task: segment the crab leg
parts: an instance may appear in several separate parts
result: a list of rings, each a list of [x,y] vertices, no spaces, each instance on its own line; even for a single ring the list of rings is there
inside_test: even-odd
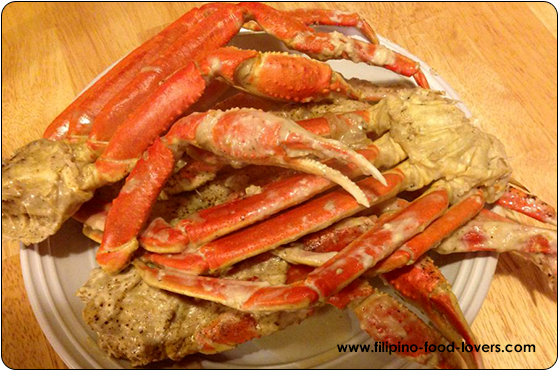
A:
[[[451,236],[445,240],[437,247],[436,251],[441,254],[448,254],[462,252],[493,251],[502,253],[512,251],[530,253],[540,253],[548,255],[557,255],[557,232],[553,230],[520,224],[498,215],[488,210],[483,210],[480,215],[457,231]]]
[[[357,300],[365,298],[373,293],[373,289],[369,283],[365,280],[357,279],[338,293],[330,297],[327,301],[327,303],[340,309],[344,309],[351,303]],[[287,271],[286,281],[285,284],[291,284],[305,280],[309,273],[315,269],[310,266],[302,265],[296,264],[298,265],[290,265]]]
[[[335,185],[334,183],[320,176],[305,174],[298,174],[282,178],[263,187],[260,193],[248,197],[227,202],[198,212],[192,216],[188,216],[173,226],[169,224],[162,218],[154,219],[140,237],[140,245],[151,252],[170,253],[181,252],[188,248],[195,248],[222,236],[264,219],[277,212],[298,204]],[[327,165],[335,169],[340,169],[344,175],[351,179],[360,175],[360,171],[355,167],[346,168],[334,162],[327,162]],[[370,160],[375,160],[376,151],[374,147],[371,151],[357,151]]]
[[[283,12],[292,19],[296,19],[308,26],[319,25],[332,26],[355,27],[373,44],[379,44],[379,41],[375,33],[369,24],[357,14],[353,13],[324,9],[298,9],[290,11]],[[262,31],[262,29],[257,23],[251,22],[244,25],[244,27],[255,31]]]
[[[189,144],[208,150],[229,161],[274,165],[291,168],[324,176],[346,188],[360,199],[363,204],[369,206],[368,201],[362,191],[343,174],[318,162],[302,157],[310,154],[323,157],[333,157],[353,163],[367,174],[378,173],[377,169],[365,158],[336,141],[324,139],[304,130],[291,121],[261,112],[240,110],[224,112],[211,112],[204,114],[194,114],[179,121],[165,137],[156,141],[150,148],[131,173],[108,215],[103,241],[97,257],[100,264],[109,271],[119,270],[127,263],[130,256],[139,246],[136,238],[147,219],[153,203],[171,174],[176,160]]]
[[[376,123],[366,123],[369,113],[358,111],[334,116],[296,121],[298,125],[315,134],[332,139],[342,140],[346,144],[353,147],[361,148],[370,143],[364,132],[364,128],[381,133],[385,128]],[[196,153],[192,153],[195,148],[190,148],[187,153],[199,161],[190,162],[169,180],[174,184],[170,187],[166,186],[165,193],[174,194],[191,190],[214,178],[223,165],[216,158],[214,154],[198,149]],[[384,155],[373,164],[378,168],[394,166],[404,159],[404,153],[396,143],[386,136],[373,143],[377,146],[367,145],[374,151]],[[242,107],[247,108],[241,102],[237,102],[237,97],[249,97],[253,99],[264,100],[259,97],[243,92],[232,97],[234,101],[223,105],[219,105],[220,109],[225,108],[229,109]],[[252,110],[256,108],[270,111],[265,108],[258,108],[259,104],[254,105],[246,102]],[[351,136],[346,135],[347,132],[352,132]]]
[[[146,67],[104,107],[98,116],[92,128],[88,141],[89,146],[98,151],[103,150],[119,126],[126,123],[127,117],[137,110],[152,92],[157,92],[162,81],[169,79],[171,74],[175,71],[190,64],[194,60],[205,53],[212,51],[224,45],[236,35],[243,22],[243,15],[242,10],[232,4],[210,4],[210,14],[195,24],[173,44],[164,50]],[[190,102],[184,109],[188,108],[194,102]],[[150,111],[142,113],[148,115]],[[152,138],[148,144],[156,138]],[[153,125],[158,125],[156,121]]]
[[[374,164],[377,168],[394,166],[405,158],[403,150],[387,135],[374,142],[374,147],[370,146],[365,132],[371,132],[382,135],[388,128],[372,119],[372,113],[368,111],[356,111],[347,113],[328,115],[324,117],[295,121],[303,128],[317,135],[343,141],[347,145],[360,148],[367,146],[380,154]],[[172,186],[166,186],[165,193],[174,194],[191,190],[214,178],[216,173],[222,166],[214,154],[198,149],[194,152],[195,148],[190,148],[187,153],[199,161],[191,162],[170,179]],[[228,104],[220,107],[232,107]],[[242,93],[243,97],[248,93]],[[255,98],[256,96],[248,95]]]
[[[488,210],[483,210],[479,216],[445,240],[437,247],[436,251],[441,254],[447,254],[459,252],[493,251],[498,252],[514,252],[522,255],[537,265],[549,278],[554,285],[557,279],[557,231],[548,229],[520,224],[498,215]]]
[[[506,192],[496,203],[496,204],[508,209],[524,214],[537,220],[546,223],[557,225],[557,214],[554,208],[537,198],[536,196],[530,195],[517,188],[510,186]]]
[[[468,344],[474,346],[477,342],[463,315],[456,298],[451,290],[451,286],[430,258],[425,257],[414,264],[383,274],[384,280],[393,287],[406,299],[421,308],[447,340],[458,345],[464,340]],[[470,368],[483,368],[481,354],[473,349],[473,353],[461,353]]]
[[[55,140],[67,139],[72,140],[80,140],[89,134],[92,124],[104,106],[136,76],[159,53],[167,48],[206,16],[202,9],[194,8],[151,39],[143,44],[132,52],[114,67],[90,88],[81,95],[56,118],[52,122],[44,133],[44,138]]]
[[[345,36],[339,33],[326,33],[316,32],[311,28],[295,19],[291,19],[280,12],[263,4],[257,3],[248,3],[243,5],[254,15],[259,25],[269,33],[281,40],[290,48],[304,53],[316,59],[322,60],[335,59],[348,59],[358,62],[363,62],[371,65],[380,66],[405,76],[413,76],[418,84],[424,88],[429,88],[426,78],[420,69],[419,64],[402,55],[380,45],[365,43]]]
[[[444,341],[441,335],[426,324],[398,301],[387,294],[376,290],[374,294],[367,298],[353,309],[363,329],[376,341],[396,345],[403,345],[416,346],[428,344],[435,345],[443,345]],[[397,354],[432,368],[461,368],[461,363],[454,352],[430,352],[426,350],[417,350]]]

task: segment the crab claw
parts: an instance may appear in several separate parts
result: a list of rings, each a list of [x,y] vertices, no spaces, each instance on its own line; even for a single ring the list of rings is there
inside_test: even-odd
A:
[[[477,342],[459,306],[457,299],[451,290],[451,286],[429,257],[425,257],[413,264],[384,274],[383,277],[402,297],[421,308],[436,327],[448,341],[457,345],[461,344],[463,339],[468,344],[473,346],[473,352],[460,352],[469,368],[484,368],[481,354],[474,348]]]
[[[355,197],[360,204],[369,207],[369,202],[363,192],[347,177],[340,172],[317,161],[313,158],[333,158],[355,164],[364,174],[372,176],[386,186],[386,181],[379,171],[364,157],[338,141],[323,138],[308,131],[299,126],[293,121],[260,111],[252,110],[231,110],[226,112],[214,111],[201,114],[194,114],[177,122],[164,140],[170,145],[180,145],[184,142],[214,153],[234,165],[251,164],[280,166],[322,176],[338,184]]]
[[[319,162],[310,157],[333,158],[355,164],[363,173],[375,176],[386,186],[386,180],[366,158],[339,142],[322,138],[305,130],[292,121],[259,111],[251,110],[233,110],[225,112],[215,111],[192,114],[176,122],[166,136],[157,140],[153,144],[137,163],[108,214],[102,243],[96,259],[104,269],[111,272],[117,272],[126,266],[138,245],[136,238],[144,226],[150,214],[152,206],[174,169],[176,160],[191,146],[212,152],[222,160],[234,166],[241,166],[245,164],[272,165],[295,169],[322,176],[340,185],[352,195],[362,204],[369,207],[369,202],[362,190],[342,173]]]

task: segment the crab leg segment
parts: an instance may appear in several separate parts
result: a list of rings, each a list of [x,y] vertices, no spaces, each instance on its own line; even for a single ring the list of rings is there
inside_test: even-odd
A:
[[[327,301],[327,303],[340,309],[344,309],[353,302],[357,301],[366,297],[372,294],[374,290],[366,280],[358,279],[351,283],[346,287],[336,294],[330,297]]]
[[[472,195],[468,196],[448,210],[444,215],[435,221],[424,231],[407,242],[367,273],[369,275],[375,276],[415,262],[426,252],[430,249],[438,245],[443,239],[451,234],[460,227],[475,217],[484,207],[485,201],[481,191],[477,191]]]
[[[376,290],[374,294],[370,296],[353,309],[363,329],[376,341],[396,345],[420,346],[426,343],[434,345],[444,344],[444,340],[438,332],[428,326],[413,313],[399,302],[387,294]],[[419,349],[415,352],[410,351],[399,353],[399,355],[432,368],[461,368],[461,362],[454,352],[431,352]]]
[[[542,222],[557,225],[557,214],[554,208],[539,199],[535,196],[526,193],[517,188],[510,186],[506,192],[496,203],[501,206],[506,208],[526,215]]]
[[[315,60],[285,53],[260,53],[252,51],[253,55],[248,55],[249,51],[243,51],[244,55],[240,55],[240,50],[230,47],[226,47],[208,55],[202,62],[201,70],[206,74],[214,73],[226,79],[233,85],[254,94],[279,100],[298,102],[307,102],[331,97],[337,95],[342,95],[354,99],[360,99],[361,95],[344,80],[340,74],[333,72],[329,65]]]
[[[200,74],[195,64],[191,62],[184,68],[177,72],[158,88],[156,92],[133,112],[123,124],[118,128],[101,157],[96,161],[95,166],[98,175],[102,182],[109,183],[122,179],[130,170],[145,150],[175,121],[193,104],[200,98],[207,84]]]
[[[258,296],[261,301],[266,303],[268,307],[262,306],[259,310],[280,309],[296,309],[296,307],[291,307],[290,304],[296,304],[298,309],[308,307],[318,301],[318,296],[316,292],[298,283],[280,286],[271,286],[267,283],[243,281],[194,275],[172,269],[162,269],[140,259],[136,259],[132,262],[145,282],[152,286],[173,292],[220,303],[227,306],[241,310],[254,311],[246,308],[246,303],[253,296]],[[266,293],[258,292],[266,287]]]
[[[349,59],[355,62],[363,62],[371,65],[380,66],[405,76],[413,76],[419,85],[425,88],[430,88],[424,76],[420,69],[419,64],[402,55],[380,45],[365,43],[345,36],[339,33],[326,33],[316,32],[311,28],[295,19],[290,19],[280,12],[263,4],[255,3],[248,3],[243,5],[251,14],[255,15],[260,26],[268,32],[283,41],[289,48],[297,50],[319,60],[336,59]]]
[[[138,243],[135,237],[143,226],[148,215],[163,185],[173,170],[175,162],[175,154],[158,139],[148,150],[139,165],[132,171],[108,213],[102,242],[96,257],[98,263],[108,272],[117,272],[124,267],[138,247]]]
[[[463,338],[467,344],[474,346],[477,342],[464,317],[449,283],[429,258],[425,257],[413,265],[407,266],[384,274],[383,278],[401,294],[406,299],[419,306],[426,314],[442,334],[451,342],[460,345]],[[473,352],[462,354],[470,368],[483,368],[482,355],[473,348]]]
[[[295,121],[298,125],[311,132],[320,136],[342,141],[353,148],[367,148],[358,152],[366,157],[363,151],[370,150],[382,155],[374,160],[374,166],[391,168],[407,157],[401,147],[386,134],[377,140],[371,145],[366,133],[373,132],[379,136],[383,135],[388,129],[387,125],[380,124],[377,120],[373,120],[371,113],[367,111],[357,111],[347,113],[334,115],[328,115],[324,117]],[[165,192],[174,194],[184,191],[189,191],[212,179],[216,175],[209,171],[209,166],[201,164],[194,169],[195,174],[188,170],[193,166],[188,161],[186,166],[169,180],[173,183],[172,187],[166,186]],[[196,148],[190,147],[186,153],[192,157],[205,163],[210,163],[216,172],[223,166],[217,159],[216,155],[206,151],[198,149],[194,152]],[[250,97],[254,99],[265,100],[244,92],[233,96],[234,100],[241,95]],[[239,102],[239,106],[232,101],[233,107],[229,103],[220,107],[236,108],[245,106]],[[185,172],[186,181],[182,181],[182,172]],[[199,168],[201,175],[197,175]]]
[[[373,44],[380,44],[374,31],[368,23],[357,14],[335,10],[321,9],[296,9],[296,10],[284,12],[291,18],[297,20],[308,26],[317,25],[332,26],[355,27]],[[243,26],[254,31],[262,31],[262,28],[256,23],[251,22]]]
[[[522,255],[533,262],[555,283],[557,279],[557,231],[543,228],[519,224],[487,210],[483,210],[480,215],[442,242],[436,251],[441,254],[447,254],[459,252],[490,251],[501,252],[514,252]]]
[[[167,48],[195,25],[206,17],[206,12],[198,8],[194,8],[151,39],[136,49],[114,67],[90,88],[81,95],[56,118],[52,122],[44,133],[44,138],[53,140],[70,139],[80,139],[89,134],[93,122],[104,106],[136,76],[159,53]]]
[[[340,185],[353,195],[364,205],[369,205],[362,192],[340,172],[306,157],[310,155],[323,158],[334,158],[357,166],[363,174],[372,175],[381,182],[386,184],[382,175],[366,158],[337,141],[325,139],[305,130],[292,121],[259,111],[247,110],[234,110],[226,112],[214,111],[203,114],[194,114],[177,122],[165,137],[165,141],[171,146],[182,146],[189,144],[211,152],[235,165],[242,163],[280,166],[322,176]]]
[[[246,314],[238,315],[227,312],[222,314],[217,318],[208,326],[198,331],[194,336],[195,340],[201,347],[201,353],[208,354],[212,354],[231,349],[243,343],[260,337],[257,327],[258,323],[251,314]]]
[[[210,14],[189,27],[188,31],[179,38],[174,43],[164,50],[128,84],[105,106],[98,116],[92,128],[88,141],[91,148],[98,150],[102,150],[120,125],[130,121],[126,118],[138,109],[140,105],[147,100],[154,101],[154,96],[150,94],[157,91],[161,83],[177,70],[187,65],[203,54],[221,47],[236,35],[243,22],[243,15],[241,9],[231,4],[213,4],[206,6],[204,12]],[[184,86],[184,92],[188,92],[190,87]],[[152,119],[156,117],[157,113],[153,113]],[[178,90],[181,86],[176,86],[174,90]],[[158,96],[162,93],[154,93]],[[186,109],[190,106],[182,106]]]
[[[346,308],[350,303],[366,297],[373,293],[373,289],[369,283],[365,280],[357,279],[342,290],[328,299],[328,303],[340,309]],[[290,265],[286,274],[287,274],[285,285],[303,281],[314,268],[306,265]]]
[[[511,251],[530,253],[541,253],[547,255],[557,255],[557,232],[553,230],[520,224],[498,215],[488,210],[484,210],[476,218],[457,231],[438,246],[436,251],[441,254],[447,254],[461,252],[494,251],[499,253]]]

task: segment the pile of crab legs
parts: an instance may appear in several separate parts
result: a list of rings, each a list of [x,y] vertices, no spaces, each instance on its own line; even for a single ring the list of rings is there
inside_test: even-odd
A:
[[[146,282],[153,286],[190,296],[218,302],[243,311],[275,311],[304,308],[326,302],[343,308],[356,298],[369,297],[356,309],[367,331],[385,327],[385,335],[372,334],[376,339],[385,341],[394,335],[388,325],[392,320],[390,316],[378,317],[370,311],[390,306],[412,323],[424,324],[386,294],[373,291],[359,276],[381,276],[405,298],[419,304],[450,342],[475,342],[447,282],[428,258],[421,258],[423,254],[449,236],[438,248],[439,253],[512,250],[534,254],[552,255],[556,239],[555,231],[520,225],[484,208],[485,199],[481,190],[474,190],[447,211],[448,191],[435,187],[412,204],[395,197],[405,186],[408,163],[401,163],[407,156],[387,135],[383,136],[359,152],[378,167],[400,166],[384,174],[387,186],[370,177],[357,183],[365,193],[369,203],[384,206],[380,218],[362,217],[343,219],[366,209],[344,190],[336,190],[302,204],[282,214],[276,213],[308,199],[336,185],[323,177],[306,174],[288,174],[264,186],[258,194],[236,199],[195,213],[171,225],[160,218],[154,219],[140,235],[140,245],[147,251],[134,264]],[[224,272],[239,261],[270,251],[292,264],[321,268],[332,259],[331,268],[326,274],[313,272],[299,282],[280,287],[272,287],[265,284],[210,277],[200,275]],[[298,121],[303,128],[325,135],[340,121],[354,127],[357,121],[362,121],[359,126],[379,133],[383,129],[371,124],[379,105],[369,110]],[[496,204],[511,206],[543,221],[549,221],[553,209],[511,187]],[[127,262],[130,252],[99,250],[98,259],[102,265]],[[441,357],[414,355],[415,361],[443,367],[461,365]],[[509,246],[499,246],[504,242],[491,240],[487,222],[500,224],[499,229],[508,234]],[[408,339],[409,344],[440,340],[422,327],[409,337],[422,335],[426,338]],[[337,164],[349,179],[359,176],[359,169],[352,165]],[[468,366],[481,366],[480,354],[466,355]],[[105,208],[95,219],[105,220],[109,208]],[[246,115],[249,111],[226,111],[231,115]],[[343,247],[350,258],[335,256]],[[388,250],[369,253],[363,248],[373,249],[379,247]],[[326,163],[337,168],[336,162],[331,160]],[[401,209],[405,211],[398,219],[397,214]],[[134,188],[142,194],[147,189]],[[341,223],[322,229],[342,219]],[[451,238],[465,245],[453,244]],[[313,288],[321,288],[318,296]],[[291,248],[285,244],[296,241]],[[386,246],[387,240],[396,245]],[[290,275],[292,281],[298,275]]]
[[[263,30],[283,41],[287,46],[317,59],[345,58],[383,67],[415,79],[424,89],[429,87],[417,63],[378,44],[372,29],[358,16],[325,11],[280,12],[261,4],[212,4],[193,10],[123,60],[56,119],[44,135],[50,140],[85,143],[93,160],[83,168],[83,193],[68,205],[66,215],[72,215],[99,187],[123,178],[132,169],[121,192],[108,211],[98,261],[105,270],[116,273],[128,264],[140,244],[148,252],[133,261],[145,281],[156,287],[217,302],[249,312],[306,308],[345,297],[354,300],[369,296],[355,308],[368,334],[386,340],[394,336],[372,309],[397,317],[393,309],[409,314],[393,300],[370,289],[360,276],[380,275],[404,296],[419,304],[447,340],[476,343],[444,278],[423,254],[465,224],[465,245],[440,252],[499,250],[485,234],[485,221],[495,221],[519,234],[521,245],[513,249],[544,255],[554,251],[555,234],[520,226],[484,208],[485,200],[483,185],[477,185],[459,201],[444,180],[430,179],[431,188],[410,204],[401,200],[375,220],[349,224],[354,228],[326,227],[380,203],[391,201],[407,187],[415,166],[407,163],[404,151],[384,137],[358,152],[328,137],[330,126],[326,117],[298,123],[253,110],[214,111],[186,116],[194,107],[211,107],[224,82],[250,93],[284,101],[307,102],[343,97],[375,102],[381,98],[365,94],[321,62],[284,54],[254,52],[224,46],[242,26]],[[264,187],[264,192],[198,212],[196,219],[187,219],[172,226],[157,219],[144,231],[151,207],[175,168],[175,162],[185,154],[214,163],[216,170],[222,163],[273,165],[310,173],[289,176]],[[242,260],[272,250],[292,263],[318,267],[292,283],[276,287],[254,282],[241,282],[202,275],[218,273]],[[555,209],[511,186],[495,203],[547,222],[555,220]],[[347,239],[328,255],[292,247],[277,249],[310,234],[336,234],[342,230]],[[372,43],[365,43],[337,34],[317,33],[308,26],[315,24],[332,24],[358,27]],[[348,114],[371,131],[384,133],[367,111]],[[425,359],[413,354],[416,360],[438,366],[457,366],[457,361]],[[480,354],[474,352],[463,356],[468,366],[481,366]],[[407,336],[429,338],[435,334],[421,327]],[[411,315],[402,315],[401,324],[407,321],[421,324]],[[344,187],[314,198],[337,184]],[[321,163],[308,156],[337,159]],[[355,184],[350,179],[371,174]],[[376,167],[392,168],[381,175]],[[386,333],[373,331],[385,328]]]

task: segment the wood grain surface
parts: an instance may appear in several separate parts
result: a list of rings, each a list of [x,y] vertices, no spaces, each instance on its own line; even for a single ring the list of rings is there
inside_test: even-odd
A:
[[[332,8],[359,13],[373,25],[377,32],[407,49],[431,65],[459,94],[486,131],[495,135],[504,143],[515,171],[514,177],[553,206],[557,204],[557,16],[552,5],[545,3],[338,3],[274,3],[279,10],[300,7]],[[2,157],[9,157],[15,149],[40,136],[53,118],[68,105],[82,88],[109,65],[198,3],[10,3],[2,14]],[[557,356],[557,305],[555,296],[538,270],[530,264],[512,255],[502,255],[489,294],[472,328],[481,342],[491,344],[535,344],[535,353],[484,353],[486,366],[492,368],[546,368],[555,363]],[[2,360],[10,368],[64,368],[64,364],[52,349],[35,320],[23,286],[17,243],[2,242]]]

